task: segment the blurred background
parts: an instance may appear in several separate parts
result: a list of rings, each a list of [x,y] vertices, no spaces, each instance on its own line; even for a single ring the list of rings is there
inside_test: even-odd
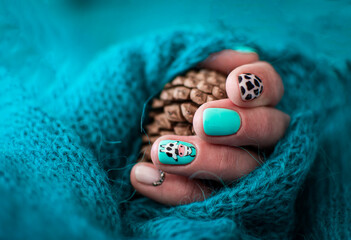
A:
[[[247,35],[253,33],[256,42],[273,49],[287,44],[294,48],[302,47],[307,54],[317,58],[327,58],[335,64],[343,64],[344,60],[351,57],[351,0],[290,0],[272,1],[250,0],[243,1],[229,0],[173,0],[161,1],[125,0],[10,0],[0,0],[0,49],[7,51],[0,54],[0,71],[10,71],[17,76],[29,82],[33,79],[42,79],[41,87],[49,87],[51,79],[66,78],[65,74],[69,73],[71,79],[77,76],[92,59],[102,51],[114,44],[124,42],[153,33],[182,28],[203,29],[216,32],[233,31]],[[52,68],[58,62],[62,65],[62,69]],[[32,75],[28,76],[28,68],[32,70]]]

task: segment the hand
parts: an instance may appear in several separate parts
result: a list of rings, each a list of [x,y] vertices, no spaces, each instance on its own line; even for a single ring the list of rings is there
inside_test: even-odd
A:
[[[139,163],[134,166],[131,172],[131,183],[138,192],[158,202],[170,205],[186,204],[191,202],[203,200],[210,195],[213,190],[200,179],[230,182],[246,175],[263,163],[258,150],[271,149],[284,134],[290,122],[290,116],[274,108],[283,95],[284,89],[282,81],[279,75],[269,63],[261,61],[255,52],[242,52],[231,50],[225,50],[212,55],[199,65],[202,68],[211,69],[227,74],[226,91],[229,99],[217,100],[203,104],[196,112],[193,121],[196,136],[184,136],[168,135],[160,137],[152,146],[151,155],[153,163]],[[241,146],[254,146],[257,150],[247,149]]]

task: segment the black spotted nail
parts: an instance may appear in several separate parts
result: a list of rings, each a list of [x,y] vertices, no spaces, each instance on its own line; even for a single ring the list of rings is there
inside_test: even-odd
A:
[[[261,79],[257,76],[253,74],[249,73],[243,73],[238,76],[239,87],[240,89],[241,97],[243,101],[249,101],[254,99],[260,96],[263,90],[263,84]]]

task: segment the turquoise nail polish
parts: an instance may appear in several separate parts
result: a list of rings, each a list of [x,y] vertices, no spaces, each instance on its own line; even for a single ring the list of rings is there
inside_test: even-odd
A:
[[[239,115],[236,111],[228,109],[222,108],[208,108],[204,110],[203,115],[203,125],[204,131],[207,135],[214,136],[222,136],[235,134],[239,129],[241,124],[241,120]]]
[[[254,49],[250,47],[244,46],[237,46],[233,48],[233,50],[244,53],[256,53],[258,52]]]
[[[164,164],[169,164],[182,165],[187,164],[193,161],[196,156],[196,148],[191,143],[175,140],[164,140],[159,143],[158,153],[159,161]]]

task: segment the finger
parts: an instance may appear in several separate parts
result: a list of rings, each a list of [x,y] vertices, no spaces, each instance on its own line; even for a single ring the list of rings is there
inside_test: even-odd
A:
[[[262,163],[259,159],[257,153],[251,152],[241,148],[211,144],[203,140],[196,136],[188,136],[166,135],[157,139],[153,145],[151,153],[151,157],[154,164],[160,169],[168,173],[181,175],[193,178],[210,179],[220,181],[232,181],[249,173]]]
[[[211,193],[211,189],[210,189],[198,180],[192,179],[182,176],[171,174],[166,173],[163,181],[161,185],[155,186],[152,183],[157,182],[160,180],[160,174],[159,170],[151,163],[138,163],[131,169],[130,179],[133,186],[139,193],[158,202],[169,205],[177,205],[186,204],[197,201],[202,201],[208,197]]]
[[[223,99],[210,102],[201,105],[194,115],[193,123],[194,129],[197,135],[204,140],[211,143],[233,146],[242,146],[251,145],[261,148],[274,146],[283,136],[290,122],[290,116],[274,108],[268,107],[246,108],[241,108],[236,106],[228,99]]]
[[[259,60],[259,58],[258,54],[252,51],[237,51],[231,50],[227,49],[229,50],[225,50],[215,53],[211,54],[207,59],[198,65],[198,67],[203,68],[205,68],[221,72],[227,75],[228,74],[234,69],[244,64],[247,64],[255,62]]]
[[[227,77],[226,86],[227,95],[235,105],[243,107],[272,106],[276,106],[284,94],[284,87],[281,79],[279,75],[269,63],[261,61],[254,63],[243,65],[233,70]]]

